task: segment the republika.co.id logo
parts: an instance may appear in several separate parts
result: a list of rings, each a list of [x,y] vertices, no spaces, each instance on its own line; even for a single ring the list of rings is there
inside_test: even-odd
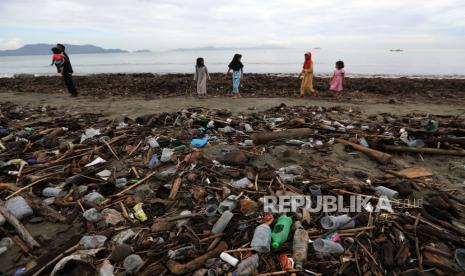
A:
[[[376,198],[371,196],[357,195],[345,196],[322,195],[314,197],[308,196],[296,196],[284,195],[282,196],[264,196],[264,212],[271,213],[278,213],[295,212],[301,208],[305,208],[310,212],[349,212],[353,213],[362,212],[379,212],[383,211],[390,212],[394,212],[394,209],[403,209],[422,208],[422,199],[408,200],[393,200],[385,196],[381,196]],[[377,202],[373,207],[372,200],[376,199]]]

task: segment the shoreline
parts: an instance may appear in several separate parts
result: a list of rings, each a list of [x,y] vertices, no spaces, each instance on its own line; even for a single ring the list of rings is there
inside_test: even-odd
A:
[[[413,79],[421,79],[444,80],[458,80],[465,79],[465,74],[462,75],[458,74],[374,74],[352,73],[347,73],[345,77],[352,78],[369,78],[398,79],[402,78]],[[192,75],[192,73],[184,73],[180,72],[176,73],[171,72],[163,73],[139,72],[141,73],[125,72],[117,72],[113,73],[75,73],[74,76],[79,76],[90,77],[104,75],[131,75],[150,74],[157,76],[177,75],[181,74],[188,75]],[[4,78],[45,77],[52,77],[57,76],[57,73],[0,73],[0,79]],[[278,77],[289,77],[298,76],[300,73],[259,73],[249,72],[245,74],[273,76]],[[330,73],[318,73],[313,76],[320,78],[328,78],[333,75]],[[212,74],[221,74],[221,72],[209,72]]]
[[[193,74],[172,74],[160,75],[148,73],[142,74],[101,74],[85,76],[73,76],[75,83],[81,95],[86,96],[108,97],[117,96],[137,96],[152,99],[196,95],[196,83],[193,79]],[[426,102],[448,102],[465,101],[465,79],[444,79],[374,78],[355,78],[347,77],[344,86],[344,92],[350,102],[365,98],[380,97],[386,99],[395,98],[401,102],[405,100],[420,100]],[[240,92],[245,97],[294,97],[299,95],[300,81],[296,75],[288,76],[282,75],[278,76],[270,74],[250,74],[245,74],[241,84]],[[22,76],[14,78],[0,78],[0,92],[39,93],[67,93],[60,75],[35,77],[29,76]],[[231,78],[223,74],[213,73],[207,84],[207,95],[212,96],[220,96],[231,93]],[[314,87],[319,93],[319,97],[332,96],[328,89],[329,77],[314,77]]]

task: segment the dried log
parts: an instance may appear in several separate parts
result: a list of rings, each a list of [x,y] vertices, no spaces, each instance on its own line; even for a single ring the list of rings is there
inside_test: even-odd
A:
[[[350,146],[356,150],[366,154],[367,155],[375,159],[379,162],[383,164],[387,163],[392,157],[392,155],[379,151],[359,145],[343,139],[338,138],[337,137],[336,142],[346,145]]]
[[[203,255],[198,257],[191,261],[185,264],[181,264],[175,261],[171,260],[167,261],[167,266],[171,273],[175,275],[181,275],[195,270],[203,266],[206,260],[210,258],[216,257],[222,253],[223,251],[227,250],[228,246],[226,242],[221,242],[212,250],[207,252]]]
[[[261,144],[280,139],[294,139],[299,138],[308,137],[314,134],[314,130],[309,128],[299,128],[295,129],[289,129],[284,131],[276,132],[266,132],[254,133],[251,135],[251,139],[253,140],[255,144]]]
[[[421,153],[425,154],[442,155],[450,155],[461,156],[465,156],[465,150],[451,150],[432,148],[419,148],[403,146],[387,145],[383,145],[384,149],[389,151],[404,152]]]

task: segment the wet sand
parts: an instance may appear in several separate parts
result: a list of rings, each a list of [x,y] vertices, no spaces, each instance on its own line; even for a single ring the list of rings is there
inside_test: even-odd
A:
[[[318,97],[301,99],[293,97],[286,97],[262,98],[256,97],[250,98],[232,99],[228,97],[220,96],[203,99],[192,97],[173,97],[157,99],[147,99],[143,97],[107,97],[99,98],[88,96],[81,96],[73,99],[66,94],[11,92],[0,93],[2,103],[7,101],[23,105],[47,105],[54,107],[62,108],[71,112],[100,113],[107,117],[116,119],[127,116],[132,118],[142,115],[163,112],[173,112],[192,107],[202,107],[212,109],[227,109],[234,113],[248,113],[265,110],[280,104],[309,106],[314,105],[328,107],[341,105],[360,110],[368,115],[375,115],[381,113],[390,113],[400,115],[414,112],[423,113],[430,113],[438,115],[457,115],[465,112],[465,104],[458,102],[454,104],[438,104],[410,101],[402,101],[378,98],[353,100],[349,101]]]

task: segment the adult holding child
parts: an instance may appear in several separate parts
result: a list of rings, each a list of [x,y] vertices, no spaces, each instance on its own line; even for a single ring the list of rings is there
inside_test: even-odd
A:
[[[65,85],[67,87],[68,91],[71,95],[71,97],[77,97],[78,93],[72,78],[73,70],[69,57],[65,51],[65,46],[62,44],[58,43],[56,47],[62,51],[64,57],[62,67],[61,74],[62,74]]]

